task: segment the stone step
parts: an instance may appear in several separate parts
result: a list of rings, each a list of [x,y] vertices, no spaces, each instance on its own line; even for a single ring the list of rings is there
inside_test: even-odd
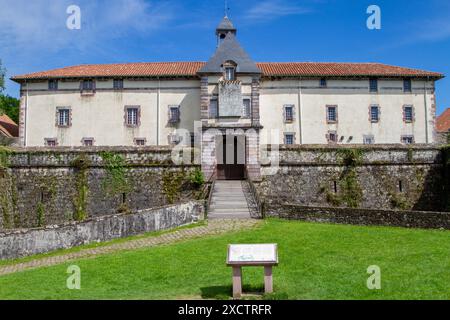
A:
[[[220,200],[218,201],[213,199],[211,202],[211,205],[219,205],[217,204],[224,205],[229,205],[231,206],[236,205],[243,204],[247,205],[247,201],[243,200],[232,200],[234,201],[226,200]]]
[[[250,219],[250,217],[247,213],[246,215],[214,215],[208,216],[208,219],[211,220],[221,220],[225,219],[242,220],[240,219],[245,220]]]
[[[248,208],[246,207],[244,208],[214,208],[209,212],[222,213],[229,213],[244,212],[249,213]]]
[[[245,198],[245,194],[241,192],[242,193],[238,193],[232,192],[234,193],[228,192],[230,193],[224,193],[214,192],[212,195],[212,197],[219,197],[223,198],[227,197],[231,198],[229,197],[239,198],[237,197]]]
[[[246,197],[242,187],[242,181],[216,181],[212,195],[208,215],[208,219],[250,219],[250,213]]]
[[[219,211],[217,212],[226,211],[240,211],[247,210],[248,212],[248,206],[244,204],[236,206],[217,205],[210,206],[210,210],[213,211]]]
[[[210,199],[214,200],[225,201],[246,201],[246,197],[243,195],[232,195],[226,196],[222,195],[218,196],[214,196]]]
[[[238,187],[240,188],[214,188],[214,191],[219,192],[228,192],[233,191],[238,192],[242,192],[242,188]]]

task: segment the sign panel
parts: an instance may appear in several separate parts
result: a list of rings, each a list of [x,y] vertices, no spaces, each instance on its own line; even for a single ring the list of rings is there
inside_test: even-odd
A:
[[[278,264],[277,244],[241,244],[235,245],[231,244],[228,248],[227,264],[232,265],[250,265],[254,264],[267,265],[274,265]]]
[[[242,96],[241,83],[237,81],[224,81],[219,84],[219,117],[242,117],[243,111],[243,101]]]

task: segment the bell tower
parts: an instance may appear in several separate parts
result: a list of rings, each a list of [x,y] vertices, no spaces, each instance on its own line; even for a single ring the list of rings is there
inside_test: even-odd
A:
[[[226,14],[216,29],[217,43],[218,47],[221,43],[226,37],[228,33],[232,33],[235,37],[237,33],[237,29],[236,29]]]

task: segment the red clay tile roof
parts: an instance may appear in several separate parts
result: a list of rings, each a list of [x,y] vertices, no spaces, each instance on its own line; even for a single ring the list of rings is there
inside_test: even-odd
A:
[[[155,62],[151,63],[100,64],[96,65],[81,65],[16,76],[11,79],[18,82],[23,80],[57,78],[103,77],[153,77],[188,76],[196,77],[199,70],[206,63],[202,62]],[[262,70],[263,76],[356,76],[402,77],[424,77],[441,78],[445,76],[439,73],[374,63],[334,63],[294,62],[292,63],[257,63],[257,66]]]
[[[19,126],[11,119],[5,114],[0,114],[0,134],[2,134],[8,137],[18,137],[19,135]]]
[[[446,132],[450,132],[450,108],[447,108],[437,119],[436,128],[438,132],[442,133]]]
[[[258,67],[262,70],[263,74],[269,76],[339,76],[369,76],[392,77],[434,77],[439,78],[443,77],[443,74],[421,70],[388,65],[377,63],[327,63],[303,62],[301,63],[257,63]]]

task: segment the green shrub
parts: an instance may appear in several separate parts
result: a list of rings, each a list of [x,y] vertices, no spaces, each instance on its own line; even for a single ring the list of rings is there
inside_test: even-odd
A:
[[[197,168],[190,174],[189,178],[191,183],[197,188],[198,188],[202,187],[205,183],[205,178],[203,172],[198,168]]]

